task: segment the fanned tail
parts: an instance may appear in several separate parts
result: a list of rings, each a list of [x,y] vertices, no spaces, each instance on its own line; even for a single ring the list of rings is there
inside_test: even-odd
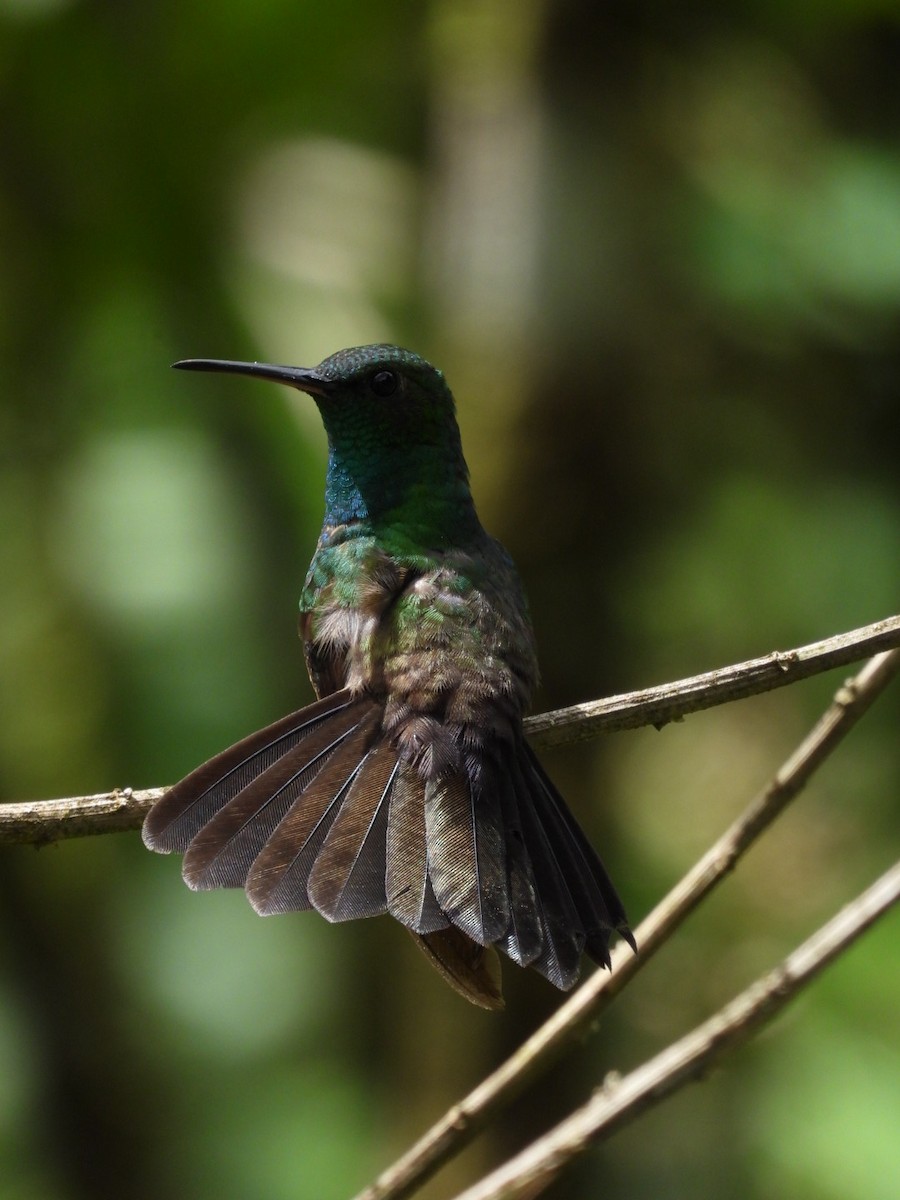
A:
[[[144,823],[144,841],[152,850],[184,852],[183,875],[193,889],[243,886],[253,907],[262,915],[314,908],[332,922],[389,913],[410,930],[437,970],[472,1002],[488,1008],[503,1007],[495,946],[521,966],[531,966],[559,988],[568,989],[577,981],[581,952],[608,966],[610,936],[616,930],[634,946],[620,901],[602,863],[523,738],[459,753],[460,767],[428,776],[426,754],[410,762],[382,731],[383,704],[373,696],[343,690],[287,717],[214,757],[170,790],[151,810]]]

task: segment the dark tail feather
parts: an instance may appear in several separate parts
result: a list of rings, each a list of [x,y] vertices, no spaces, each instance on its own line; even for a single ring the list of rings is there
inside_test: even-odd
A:
[[[489,945],[505,937],[510,919],[505,840],[497,782],[485,762],[475,778],[459,773],[442,776],[425,785],[425,824],[430,878],[438,904],[454,925],[479,945]]]
[[[543,948],[530,965],[557,987],[567,991],[578,979],[580,958],[585,942],[585,932],[567,885],[565,876],[546,832],[536,812],[529,782],[524,773],[524,761],[516,755],[512,767],[524,844],[530,859],[539,900],[538,909],[543,937]]]
[[[473,1004],[486,1009],[496,1011],[504,1008],[500,962],[494,946],[482,946],[474,942],[453,925],[422,936],[413,933],[414,940],[433,966],[451,987]]]
[[[427,934],[447,927],[449,922],[436,900],[428,872],[424,803],[424,782],[412,764],[401,763],[390,797],[387,837],[386,888],[388,910],[393,917],[418,934]]]
[[[531,748],[526,745],[523,760],[523,769],[536,812],[564,877],[572,900],[586,935],[585,951],[599,963],[609,966],[609,940],[614,929],[633,944],[623,905],[601,860],[542,767]]]
[[[380,706],[370,705],[357,726],[323,769],[299,794],[287,814],[255,858],[246,881],[247,896],[255,910],[263,916],[313,907],[308,892],[309,875],[329,832],[357,776],[361,773],[378,730],[381,714]]]
[[[308,886],[309,897],[318,912],[331,921],[342,921],[377,915],[387,910],[386,889],[386,849],[389,802],[398,770],[396,750],[384,741],[369,751],[350,787],[340,810],[331,826],[310,874]]]
[[[378,711],[371,703],[360,701],[340,710],[312,731],[310,735],[237,793],[195,836],[184,855],[183,876],[190,887],[200,889],[245,885],[256,858],[300,797],[326,773],[340,768],[341,763],[357,764],[364,751],[360,744]]]
[[[506,838],[510,909],[510,923],[506,936],[499,944],[505,953],[520,966],[529,966],[539,958],[544,947],[544,921],[540,899],[529,852],[526,846],[514,783],[514,773],[507,769],[501,782],[501,802]]]
[[[351,693],[345,689],[256,732],[205,763],[172,788],[151,809],[144,822],[142,837],[148,848],[163,853],[184,852],[197,833],[231,800],[245,787],[301,742],[308,738],[326,721],[353,705]]]

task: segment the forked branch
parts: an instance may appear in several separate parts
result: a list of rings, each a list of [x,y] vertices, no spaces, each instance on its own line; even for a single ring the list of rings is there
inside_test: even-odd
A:
[[[526,1196],[531,1200],[541,1193],[573,1158],[656,1105],[688,1083],[700,1078],[721,1060],[735,1051],[771,1020],[834,959],[849,948],[858,937],[900,899],[900,863],[896,864],[869,888],[836,915],[773,970],[762,977],[697,1028],[624,1078],[611,1080],[583,1106],[512,1159],[458,1196],[456,1200],[513,1200]]]
[[[720,883],[752,845],[798,793],[900,670],[900,650],[877,654],[853,679],[846,681],[812,730],[735,822],[634,931],[640,953],[635,956],[623,943],[613,948],[611,972],[597,971],[504,1063],[452,1108],[416,1143],[356,1200],[398,1200],[409,1195],[471,1140],[573,1041],[643,967],[697,906]]]

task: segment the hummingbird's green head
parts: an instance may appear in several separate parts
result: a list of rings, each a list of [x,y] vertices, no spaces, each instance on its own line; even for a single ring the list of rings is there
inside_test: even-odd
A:
[[[311,369],[224,360],[187,360],[174,364],[181,368],[246,374],[288,384],[314,397],[328,434],[329,456],[326,489],[326,528],[360,522],[377,530],[400,528],[433,547],[460,544],[480,528],[473,508],[452,395],[442,373],[417,354],[393,345],[371,345],[338,351]]]
[[[321,389],[315,392],[316,382],[310,390],[317,400],[329,437],[343,453],[353,454],[357,442],[365,440],[373,451],[386,453],[394,446],[412,454],[428,447],[446,449],[450,443],[459,442],[454,400],[442,373],[417,354],[393,345],[371,345],[338,351],[323,361],[313,372]]]

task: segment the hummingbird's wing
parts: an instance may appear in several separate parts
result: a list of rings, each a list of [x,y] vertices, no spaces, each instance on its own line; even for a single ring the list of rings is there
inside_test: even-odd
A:
[[[305,611],[300,613],[298,621],[298,632],[303,645],[304,658],[309,678],[317,697],[326,697],[342,689],[346,682],[346,652],[343,647],[332,642],[324,644],[314,642],[311,636],[312,613]]]

